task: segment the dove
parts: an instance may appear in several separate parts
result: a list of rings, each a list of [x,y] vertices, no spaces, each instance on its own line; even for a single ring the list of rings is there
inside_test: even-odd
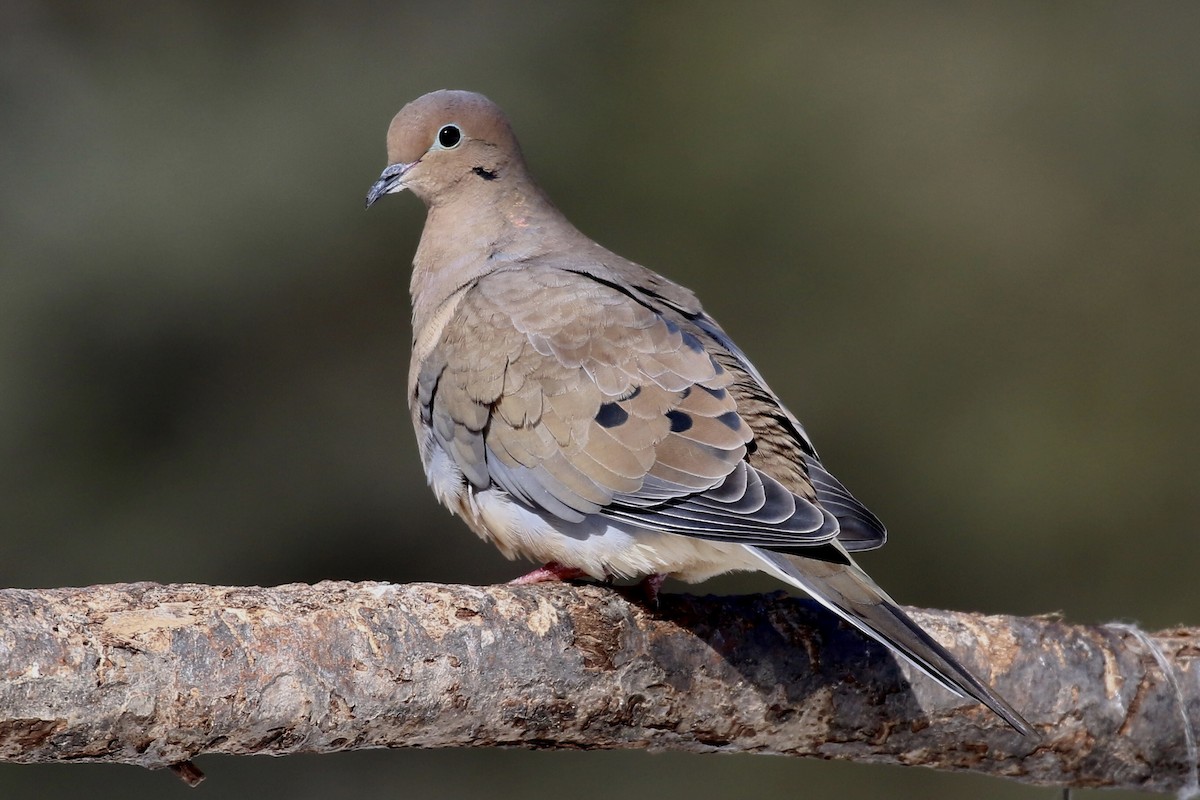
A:
[[[979,701],[1023,735],[1036,733],[1019,713],[912,620],[854,561],[851,554],[883,545],[886,529],[823,465],[806,431],[743,352],[688,289],[595,243],[570,223],[532,179],[507,116],[482,94],[442,89],[405,104],[387,129],[387,165],[365,198],[368,209],[384,195],[409,190],[428,208],[411,275],[413,337],[408,398],[425,474],[439,501],[509,558],[523,557],[544,564],[515,583],[584,577],[640,579],[652,598],[666,575],[692,583],[732,571],[761,571],[801,591],[953,692]]]

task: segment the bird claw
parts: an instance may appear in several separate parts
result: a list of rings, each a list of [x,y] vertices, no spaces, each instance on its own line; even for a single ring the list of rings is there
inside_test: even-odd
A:
[[[508,582],[508,585],[525,585],[546,582],[585,579],[590,577],[587,573],[580,569],[552,561]],[[658,609],[660,588],[668,576],[664,573],[655,573],[644,577],[636,587],[641,593],[647,606]],[[607,574],[603,583],[607,586],[613,586],[613,576]]]
[[[524,585],[544,582],[573,580],[588,577],[587,573],[577,568],[571,567],[555,562],[549,562],[544,565],[535,569],[524,575],[509,581],[507,585]]]

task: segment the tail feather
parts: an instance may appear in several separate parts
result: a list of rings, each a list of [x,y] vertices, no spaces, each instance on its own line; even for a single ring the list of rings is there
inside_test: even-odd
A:
[[[803,559],[803,568],[790,556],[746,546],[764,564],[765,570],[783,581],[803,590],[820,603],[866,634],[900,655],[944,687],[960,696],[970,696],[990,709],[1016,730],[1027,736],[1037,736],[1036,731],[1011,705],[964,667],[943,647],[901,610],[898,605],[847,557],[848,565]]]

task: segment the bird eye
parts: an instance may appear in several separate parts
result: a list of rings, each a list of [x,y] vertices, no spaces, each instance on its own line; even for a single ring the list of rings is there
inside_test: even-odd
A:
[[[448,149],[456,147],[460,143],[462,135],[460,129],[455,125],[445,125],[439,131],[437,135],[437,143],[442,147]]]

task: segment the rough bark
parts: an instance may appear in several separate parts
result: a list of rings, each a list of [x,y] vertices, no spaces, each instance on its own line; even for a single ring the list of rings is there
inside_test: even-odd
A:
[[[1196,768],[1183,723],[1200,721],[1200,630],[1171,630],[1149,637],[1123,626],[1074,627],[1054,618],[1020,618],[913,609],[914,617],[997,689],[1045,733],[1041,742],[1023,738],[974,703],[954,697],[809,602],[781,594],[720,598],[665,595],[652,611],[606,587],[557,585],[487,587],[330,583],[261,588],[142,584],[0,592],[0,760],[31,762],[82,760],[170,767],[191,783],[200,780],[189,759],[205,753],[276,754],[381,747],[499,746],[757,752],[906,764],[988,773],[1039,784],[1186,791]]]

